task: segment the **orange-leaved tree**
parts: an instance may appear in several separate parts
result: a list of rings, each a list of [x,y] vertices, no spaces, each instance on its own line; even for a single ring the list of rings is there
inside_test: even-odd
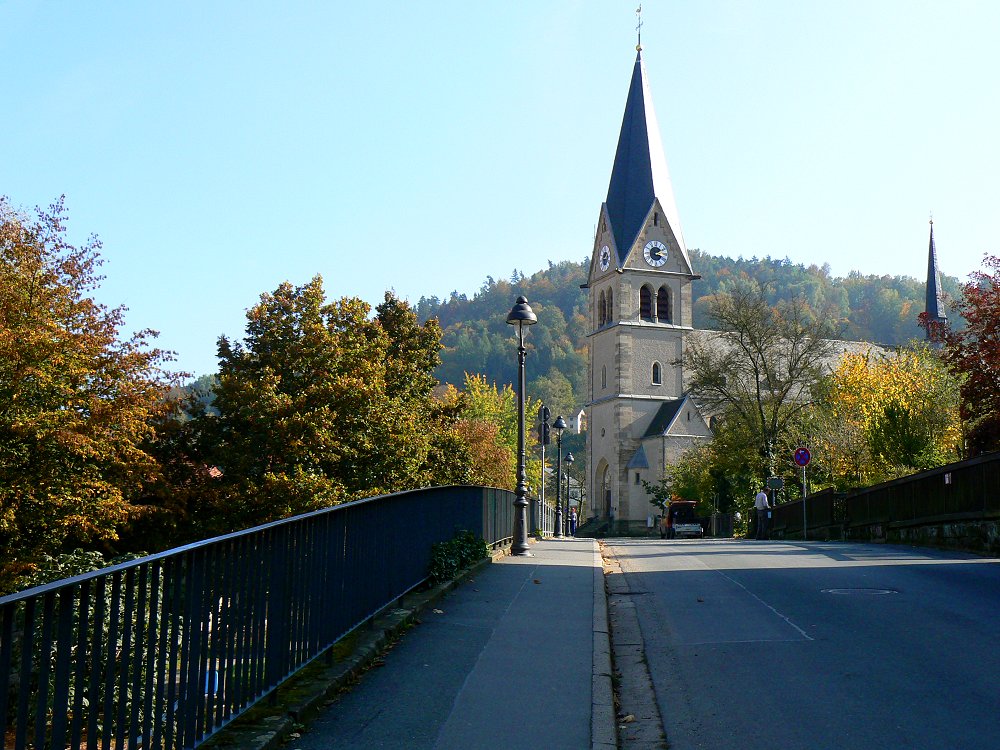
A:
[[[471,483],[515,490],[518,443],[518,403],[516,390],[509,384],[501,386],[489,382],[484,375],[466,373],[464,387],[461,391],[448,384],[442,401],[456,409],[458,417],[456,428],[459,438],[466,447],[471,462],[469,479]],[[532,415],[536,414],[541,403],[526,395],[525,404],[526,423],[525,430],[527,483],[535,491],[541,484],[541,464],[534,454],[535,443],[531,428]],[[554,445],[550,454],[554,457]]]
[[[13,209],[5,199],[0,199],[0,567],[9,573],[69,544],[91,544],[115,539],[121,527],[137,509],[133,504],[157,470],[157,463],[143,446],[153,435],[152,421],[167,405],[164,397],[177,378],[162,370],[170,355],[149,345],[156,332],[144,331],[123,339],[124,307],[109,309],[90,296],[99,285],[100,243],[94,236],[78,247],[66,241],[66,213],[61,199],[47,210],[37,209],[33,215]]]

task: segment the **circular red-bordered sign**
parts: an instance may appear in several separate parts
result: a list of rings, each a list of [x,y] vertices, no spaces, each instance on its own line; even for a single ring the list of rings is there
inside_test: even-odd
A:
[[[794,454],[794,460],[797,465],[803,467],[809,463],[811,459],[811,453],[806,447],[799,447]]]

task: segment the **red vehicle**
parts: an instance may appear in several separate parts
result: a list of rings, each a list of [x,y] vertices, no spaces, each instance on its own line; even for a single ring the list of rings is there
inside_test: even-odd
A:
[[[703,528],[699,520],[695,515],[696,502],[687,500],[677,500],[669,503],[665,513],[661,518],[659,528],[661,539],[684,537],[701,538],[703,534]]]

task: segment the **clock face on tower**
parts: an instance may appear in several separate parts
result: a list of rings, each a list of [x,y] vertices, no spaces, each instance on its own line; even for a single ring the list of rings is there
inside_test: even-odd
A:
[[[606,245],[601,248],[599,259],[599,263],[601,271],[606,271],[610,264],[610,248]]]
[[[667,248],[663,243],[653,240],[646,244],[643,251],[644,259],[650,266],[657,267],[664,265],[667,259]]]

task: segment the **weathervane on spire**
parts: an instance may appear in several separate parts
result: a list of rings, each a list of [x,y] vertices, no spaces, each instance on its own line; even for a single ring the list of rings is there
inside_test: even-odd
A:
[[[641,28],[643,24],[641,16],[642,8],[641,3],[636,10],[637,18],[637,24],[636,28],[637,32],[637,41],[636,50],[641,52]]]

